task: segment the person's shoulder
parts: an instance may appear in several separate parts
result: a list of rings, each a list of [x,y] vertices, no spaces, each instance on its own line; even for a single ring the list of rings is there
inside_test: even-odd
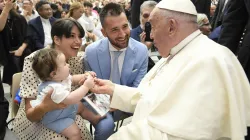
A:
[[[141,50],[147,50],[147,49],[146,45],[136,40],[131,37],[130,36],[129,43],[130,45]]]
[[[94,42],[87,46],[86,51],[86,52],[95,50],[103,46],[108,45],[108,40],[105,36],[105,38],[98,40]]]
[[[33,25],[38,22],[38,21],[40,17],[41,16],[39,16],[35,18],[30,20],[28,23],[29,25]]]
[[[195,53],[196,54],[192,54],[198,58],[195,59],[205,60],[222,61],[229,58],[235,57],[235,56],[228,48],[217,43],[205,36],[201,36],[203,37],[199,40],[199,45],[197,45],[197,49],[193,50]]]

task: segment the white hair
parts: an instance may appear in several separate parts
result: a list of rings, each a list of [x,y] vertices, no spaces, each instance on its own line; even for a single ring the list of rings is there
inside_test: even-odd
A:
[[[204,14],[200,14],[200,12],[197,16],[197,22],[199,27],[200,27],[204,24],[203,20],[206,19],[208,19],[206,15]]]

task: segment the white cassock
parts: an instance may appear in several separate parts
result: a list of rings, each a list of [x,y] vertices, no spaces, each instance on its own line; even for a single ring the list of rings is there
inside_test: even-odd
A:
[[[111,108],[117,108],[123,111],[130,112],[134,112],[133,118],[131,123],[120,128],[118,132],[111,136],[109,140],[231,140],[244,140],[244,135],[246,135],[246,127],[249,126],[250,112],[250,87],[245,74],[235,55],[225,47],[218,44],[212,41],[202,34],[197,30],[172,49],[168,58],[162,58],[148,74],[144,78],[137,89],[118,85],[115,86],[113,97],[111,103]]]

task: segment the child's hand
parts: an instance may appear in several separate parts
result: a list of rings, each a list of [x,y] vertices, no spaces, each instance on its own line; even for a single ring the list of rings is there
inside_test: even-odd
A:
[[[88,76],[91,76],[95,78],[96,77],[96,73],[92,71],[88,71],[90,72],[87,72],[83,74],[81,74],[81,78],[79,82],[78,83],[79,85],[83,85]]]
[[[80,82],[79,80],[78,85],[83,85],[86,79],[87,79],[87,75],[86,74],[82,74],[81,77]]]
[[[92,77],[96,77],[96,73],[92,71],[90,71],[86,72],[87,76],[89,73]]]
[[[92,76],[88,75],[83,85],[89,88],[90,89],[91,89],[95,86],[94,79]]]

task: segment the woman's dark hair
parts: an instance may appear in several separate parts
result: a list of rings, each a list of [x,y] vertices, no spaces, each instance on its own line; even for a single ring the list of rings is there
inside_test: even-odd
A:
[[[84,29],[83,28],[76,20],[72,19],[60,19],[58,20],[57,21],[53,23],[51,31],[51,37],[53,42],[52,43],[52,48],[53,48],[55,44],[54,40],[54,36],[56,36],[60,38],[62,38],[64,35],[66,38],[70,38],[71,37],[71,33],[73,26],[76,26],[78,29],[80,33],[82,39],[84,37],[85,33]]]
[[[126,13],[125,12],[121,5],[116,3],[111,3],[113,2],[109,3],[105,5],[100,13],[100,21],[102,26],[104,27],[104,21],[107,16],[118,16],[122,13]]]
[[[57,60],[59,55],[62,54],[61,52],[55,49],[48,49],[44,48],[46,49],[42,49],[36,52],[33,58],[33,60],[32,67],[34,71],[35,71],[38,76],[42,81],[46,81],[51,80],[51,75],[50,77],[51,72],[55,71],[57,68],[57,64],[56,60]]]

